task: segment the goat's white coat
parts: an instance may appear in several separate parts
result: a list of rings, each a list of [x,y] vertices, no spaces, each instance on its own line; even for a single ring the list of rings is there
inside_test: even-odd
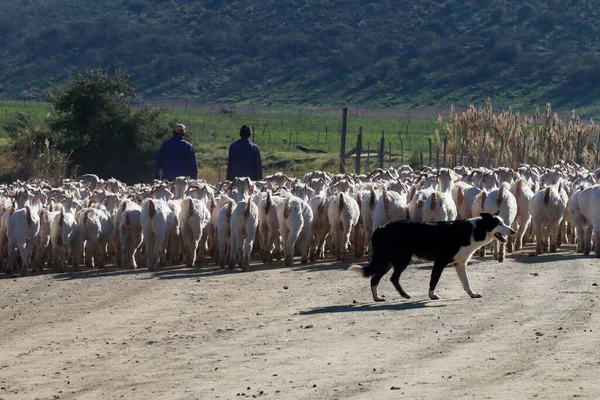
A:
[[[330,224],[330,233],[332,241],[338,260],[345,261],[348,252],[348,248],[353,228],[357,224],[360,217],[360,209],[355,199],[343,192],[329,199],[328,216]]]
[[[536,247],[536,253],[540,254],[548,250],[548,239],[550,239],[550,252],[555,252],[557,248],[559,230],[559,226],[564,216],[568,200],[561,195],[559,185],[553,185],[539,191],[533,196],[530,202],[530,213],[532,217],[532,224],[536,237],[537,242]],[[546,205],[545,197],[548,200]]]
[[[277,205],[276,212],[282,239],[285,266],[292,266],[294,253],[297,245],[301,254],[301,262],[304,263],[308,262],[310,244],[312,236],[311,232],[313,216],[312,210],[307,202],[295,196],[290,195]]]

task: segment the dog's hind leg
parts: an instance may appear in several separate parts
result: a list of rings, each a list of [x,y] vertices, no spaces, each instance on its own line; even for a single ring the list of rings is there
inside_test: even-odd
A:
[[[466,265],[465,261],[460,263],[456,263],[455,266],[456,271],[465,291],[468,293],[471,298],[480,298],[483,296],[478,293],[474,293],[471,288],[468,276],[466,269]]]
[[[435,292],[435,289],[438,283],[442,273],[444,269],[448,263],[444,261],[443,262],[437,261],[434,264],[430,280],[429,294],[430,300],[436,300],[440,298]]]
[[[402,297],[406,299],[410,299],[412,297],[406,293],[402,288],[399,282],[400,274],[407,268],[412,258],[412,254],[406,255],[401,255],[393,260],[392,262],[394,269],[394,271],[390,279],[396,289]]]
[[[390,270],[392,264],[388,264],[385,268],[377,271],[373,276],[370,281],[373,300],[376,302],[381,302],[386,300],[384,299],[379,297],[377,291],[378,285],[380,281],[386,273]]]

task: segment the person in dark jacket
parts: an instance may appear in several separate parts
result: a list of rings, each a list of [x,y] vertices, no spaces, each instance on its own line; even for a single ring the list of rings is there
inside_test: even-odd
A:
[[[243,125],[240,130],[240,139],[233,143],[229,148],[227,175],[227,179],[231,181],[237,178],[248,177],[252,180],[256,181],[262,179],[263,174],[260,150],[256,145],[249,140],[252,133],[249,125]]]
[[[154,175],[156,179],[165,179],[171,181],[180,176],[185,176],[193,179],[197,179],[198,171],[194,148],[188,141],[184,140],[186,129],[185,125],[181,124],[176,124],[173,128],[173,137],[163,143],[155,159],[155,171]],[[162,169],[162,177],[160,173]]]

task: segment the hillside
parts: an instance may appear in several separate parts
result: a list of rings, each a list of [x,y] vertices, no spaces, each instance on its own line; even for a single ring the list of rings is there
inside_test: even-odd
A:
[[[359,104],[363,106],[445,107],[451,102],[460,105],[483,101],[490,96],[498,106],[512,105],[528,109],[551,100],[555,109],[576,107],[585,113],[600,109],[600,50],[598,18],[600,11],[591,0],[468,1],[406,0],[367,2],[355,0],[258,0],[206,1],[116,0],[101,2],[74,0],[0,0],[0,96],[4,98],[40,98],[50,83],[62,81],[77,69],[99,66],[129,69],[137,92],[142,99],[161,98],[193,99],[226,103],[269,105],[324,105]]]

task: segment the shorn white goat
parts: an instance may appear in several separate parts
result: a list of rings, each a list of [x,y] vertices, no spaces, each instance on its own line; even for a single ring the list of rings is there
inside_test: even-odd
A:
[[[113,232],[114,226],[111,217],[107,211],[103,208],[91,208],[83,209],[80,214],[78,220],[78,240],[76,248],[76,262],[74,263],[76,270],[78,266],[78,262],[82,260],[84,249],[84,241],[85,243],[85,264],[87,268],[91,268],[95,267],[100,268],[104,267],[106,251],[106,246]]]
[[[247,271],[250,261],[250,257],[254,242],[258,226],[258,208],[251,198],[247,198],[237,203],[231,215],[230,226],[231,231],[230,244],[231,245],[229,266],[232,270],[237,263],[241,267],[242,271]]]
[[[133,269],[137,269],[137,264],[135,259],[136,253],[142,243],[143,239],[141,224],[141,214],[142,208],[135,202],[128,200],[123,203],[121,207],[122,212],[118,227],[121,249],[122,263],[126,268]]]
[[[330,224],[330,233],[332,240],[332,245],[334,245],[337,259],[341,261],[345,261],[347,256],[350,239],[354,226],[357,224],[360,217],[360,210],[357,202],[349,195],[345,193],[340,193],[330,201],[328,212],[328,217]]]
[[[142,232],[144,237],[146,257],[149,271],[156,271],[159,264],[164,265],[165,263],[167,240],[169,231],[175,224],[175,218],[170,207],[165,201],[148,198],[143,202],[141,216],[141,220]]]
[[[53,269],[58,272],[63,272],[65,264],[67,261],[67,255],[70,255],[72,265],[74,260],[77,242],[78,226],[74,215],[69,211],[65,211],[61,208],[59,212],[54,215],[51,225],[51,240],[53,259]]]
[[[195,266],[197,253],[205,230],[207,229],[211,216],[204,202],[196,199],[187,198],[182,201],[179,219],[181,223],[181,235],[186,252],[186,266],[191,267]]]
[[[35,208],[25,204],[23,208],[19,209],[12,214],[8,220],[8,229],[7,233],[8,239],[8,254],[7,263],[5,268],[5,272],[12,273],[13,265],[15,261],[15,250],[18,250],[21,257],[22,266],[20,274],[24,276],[29,274],[29,267],[33,250],[36,245],[37,237],[40,227],[40,220]]]
[[[258,205],[259,213],[259,227],[263,263],[269,263],[273,261],[274,257],[281,259],[280,249],[281,245],[280,240],[280,233],[279,222],[277,216],[276,208],[284,199],[279,196],[273,196],[269,190],[264,198],[261,199]]]
[[[313,215],[312,209],[307,202],[293,195],[289,195],[286,199],[277,206],[277,215],[283,244],[284,256],[284,261],[286,266],[292,265],[295,248],[298,247],[301,254],[301,262],[304,264],[308,262],[310,245],[312,236],[311,231]]]
[[[594,250],[597,257],[600,257],[600,186],[597,185],[587,188],[582,191],[579,197],[579,205],[581,212],[588,222],[587,231],[585,232],[584,243],[584,252],[587,256],[590,252],[591,248],[592,229],[593,229],[594,239]]]
[[[548,240],[550,240],[550,252],[556,252],[560,225],[566,209],[567,201],[560,193],[560,189],[559,185],[553,185],[539,191],[534,195],[530,203],[530,212],[532,216],[532,224],[536,237],[536,254],[540,254],[548,251]]]
[[[514,196],[510,191],[510,186],[508,182],[503,182],[498,189],[492,190],[487,196],[484,203],[484,212],[492,214],[498,213],[506,225],[511,226],[517,214],[517,202]],[[493,241],[492,244],[494,258],[503,263],[505,257],[506,245],[505,243],[499,243],[499,247],[497,241]],[[512,252],[512,246],[508,250]]]

